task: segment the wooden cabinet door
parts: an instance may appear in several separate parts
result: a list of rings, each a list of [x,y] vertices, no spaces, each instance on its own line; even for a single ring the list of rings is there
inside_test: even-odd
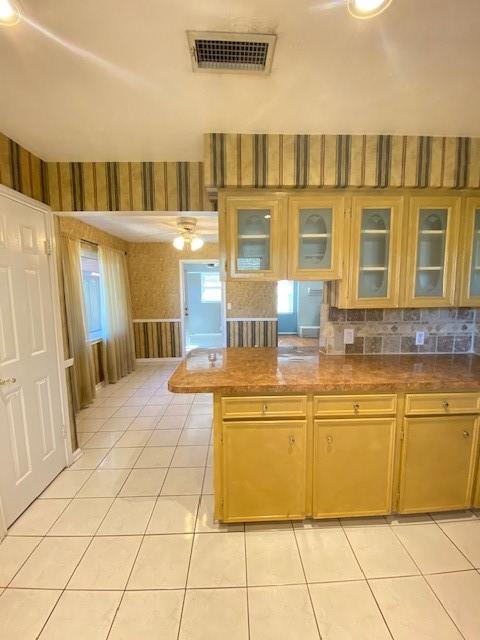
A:
[[[401,467],[400,491],[398,511],[411,513],[460,509],[467,508],[471,505],[478,432],[478,418],[474,416],[463,416],[405,418]]]
[[[403,307],[442,307],[455,305],[455,286],[461,199],[457,197],[438,197],[412,197],[410,202],[409,223],[407,231],[407,267]]]
[[[286,217],[284,209],[284,197],[267,195],[249,196],[226,196],[225,200],[228,267],[228,277],[236,279],[268,281],[286,279],[287,267]]]
[[[461,236],[461,242],[459,254],[460,284],[460,296],[459,301],[461,306],[480,306],[480,198],[468,198],[466,202],[466,208]]]
[[[302,519],[306,514],[306,421],[279,420],[275,421],[223,422],[223,521],[228,522],[263,520]]]
[[[476,489],[473,502],[473,506],[476,508],[480,508],[480,464],[479,462],[479,467],[477,475]]]
[[[317,420],[314,424],[313,503],[313,516],[317,518],[326,517],[375,515],[391,512],[396,419],[392,418],[348,419]]]
[[[298,196],[289,198],[288,223],[288,280],[333,280],[341,277],[343,242],[343,225],[345,206],[345,199],[341,196]]]
[[[403,213],[403,197],[366,196],[362,197],[353,197],[351,219],[351,248],[349,257],[347,307],[356,308],[379,308],[398,307],[401,293],[400,272],[402,257]]]

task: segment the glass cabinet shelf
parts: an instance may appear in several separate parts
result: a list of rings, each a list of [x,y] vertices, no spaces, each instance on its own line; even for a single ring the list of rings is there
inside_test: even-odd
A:
[[[473,219],[474,229],[471,260],[471,268],[469,282],[469,297],[480,297],[480,207],[474,210],[474,221]]]
[[[415,286],[415,297],[444,297],[444,272],[446,256],[446,238],[448,223],[449,210],[442,208],[434,209],[420,208],[418,216],[418,232],[417,255]]]
[[[262,271],[270,269],[271,253],[271,213],[269,209],[239,209],[237,211],[237,232],[236,236],[237,252],[236,267],[238,271]]]
[[[390,208],[365,208],[361,209],[360,215],[359,254],[357,296],[359,300],[366,299],[384,298],[388,295],[389,283],[390,243],[391,218],[392,212]]]

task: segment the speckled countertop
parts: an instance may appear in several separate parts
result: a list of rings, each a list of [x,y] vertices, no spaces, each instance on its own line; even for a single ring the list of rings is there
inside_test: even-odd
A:
[[[172,392],[183,393],[218,392],[225,394],[242,394],[376,392],[480,391],[480,357],[472,354],[454,355],[320,355],[316,349],[268,348],[227,348],[214,350],[200,349],[194,350],[180,363],[167,384]],[[216,361],[209,361],[209,354],[215,354]]]

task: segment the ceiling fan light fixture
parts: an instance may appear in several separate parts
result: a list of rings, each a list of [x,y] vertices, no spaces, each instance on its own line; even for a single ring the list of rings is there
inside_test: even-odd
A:
[[[347,0],[348,12],[354,17],[360,19],[367,19],[378,15],[387,9],[390,4],[391,4],[392,0]]]
[[[204,244],[204,242],[201,238],[197,236],[193,236],[190,243],[191,249],[192,251],[196,251],[202,248]]]
[[[14,3],[9,0],[0,0],[0,26],[12,26],[18,23],[20,19],[21,15],[20,9],[18,5]]]
[[[184,249],[185,244],[185,240],[183,236],[179,235],[174,238],[173,243],[174,248],[180,251]]]

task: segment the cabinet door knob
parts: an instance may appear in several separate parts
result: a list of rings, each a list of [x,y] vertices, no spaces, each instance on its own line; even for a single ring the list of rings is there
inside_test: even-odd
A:
[[[448,409],[449,407],[450,406],[448,401],[446,400],[445,399],[442,403],[442,407],[443,405],[444,409]]]
[[[463,431],[463,436],[464,438],[468,438],[470,436],[470,432],[466,430]]]
[[[353,408],[356,413],[360,408],[360,404],[358,402],[354,402],[356,403],[353,403]]]
[[[328,444],[331,445],[333,442],[333,436],[331,435],[327,435],[326,439]]]
[[[295,436],[293,435],[289,435],[289,445],[292,446],[294,445],[296,440],[295,441]]]
[[[262,413],[266,413],[268,411],[268,407],[267,404],[263,404],[262,409]]]

